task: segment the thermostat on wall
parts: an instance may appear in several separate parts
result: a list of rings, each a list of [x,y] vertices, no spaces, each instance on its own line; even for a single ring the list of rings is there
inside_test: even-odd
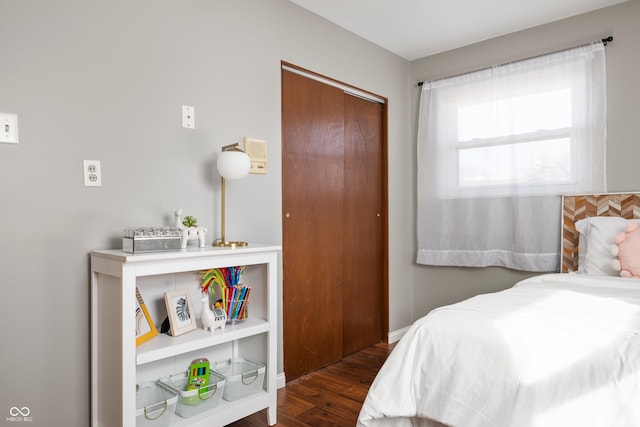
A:
[[[251,164],[249,173],[254,174],[266,174],[267,166],[267,141],[244,137],[243,141],[244,145],[244,150],[249,156]]]

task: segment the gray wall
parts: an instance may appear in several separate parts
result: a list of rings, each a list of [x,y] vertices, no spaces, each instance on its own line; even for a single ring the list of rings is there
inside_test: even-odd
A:
[[[640,191],[640,170],[637,166],[636,156],[640,156],[639,134],[640,88],[637,79],[640,73],[640,1],[632,0],[622,4],[557,22],[504,36],[411,62],[412,105],[413,137],[415,141],[419,89],[415,85],[418,81],[431,80],[566,48],[597,40],[609,35],[614,36],[614,41],[606,47],[608,108],[607,175],[609,191]],[[516,281],[531,275],[500,268],[473,269],[415,266],[412,271],[413,283],[413,314],[416,318],[436,307],[463,299],[479,293],[495,291],[509,287]],[[415,179],[410,182],[415,194]]]
[[[0,285],[2,289],[0,379],[0,424],[15,425],[5,420],[13,406],[30,407],[34,426],[87,426],[89,422],[89,250],[119,247],[124,226],[171,225],[173,208],[180,208],[210,229],[209,238],[219,235],[219,177],[212,166],[221,147],[247,136],[268,140],[268,175],[254,175],[228,185],[227,238],[281,244],[280,65],[281,59],[389,98],[390,269],[391,273],[390,330],[409,325],[412,315],[404,309],[411,299],[412,232],[410,210],[412,195],[405,190],[411,180],[410,63],[331,24],[285,0],[115,0],[110,2],[91,0],[0,0],[0,112],[19,114],[20,145],[0,144]],[[103,187],[83,187],[82,159],[101,160]],[[180,128],[181,104],[194,105],[196,130]]]
[[[418,90],[415,83],[583,43],[612,33],[616,39],[607,49],[609,90],[609,190],[639,190],[640,172],[635,164],[640,88],[634,79],[639,75],[640,7],[638,0],[556,23],[480,43],[410,63],[303,10],[285,0],[148,0],[99,2],[95,0],[0,0],[2,55],[0,62],[0,112],[19,114],[20,145],[0,144],[0,285],[2,289],[0,375],[0,422],[5,423],[12,406],[29,406],[34,426],[86,426],[89,422],[89,250],[119,247],[122,227],[171,224],[172,209],[180,207],[210,229],[210,237],[219,235],[219,177],[212,167],[220,147],[248,136],[269,141],[269,172],[265,177],[253,175],[229,185],[227,236],[233,239],[281,244],[280,63],[281,59],[389,98],[389,196],[390,332],[400,330],[432,308],[479,293],[502,289],[527,274],[497,268],[477,269],[434,268],[414,265],[415,123]],[[82,159],[101,159],[103,187],[87,188],[82,184]],[[183,103],[196,107],[196,130],[180,128],[180,107]]]

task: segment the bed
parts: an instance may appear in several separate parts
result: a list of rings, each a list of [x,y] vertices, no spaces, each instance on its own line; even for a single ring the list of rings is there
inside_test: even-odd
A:
[[[563,197],[561,272],[530,277],[501,292],[479,295],[459,303],[436,309],[414,323],[396,346],[371,385],[358,418],[358,426],[551,427],[581,426],[627,427],[640,425],[640,279],[621,277],[612,264],[611,246],[615,238],[632,221],[640,217],[640,198],[638,194],[607,194]]]

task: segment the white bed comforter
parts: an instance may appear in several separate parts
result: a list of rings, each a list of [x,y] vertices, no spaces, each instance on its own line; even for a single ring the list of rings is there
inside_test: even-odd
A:
[[[477,296],[457,304],[439,308],[414,323],[398,344],[372,384],[359,415],[358,426],[383,426],[424,425],[427,418],[457,427],[576,427],[640,427],[640,280],[612,277],[597,277],[574,274],[548,274],[524,280],[506,291]]]

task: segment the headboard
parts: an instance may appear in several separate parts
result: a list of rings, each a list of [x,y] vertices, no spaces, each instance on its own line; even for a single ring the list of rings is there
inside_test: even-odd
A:
[[[577,271],[578,265],[578,233],[575,227],[575,222],[586,217],[603,216],[621,217],[627,219],[640,219],[640,193],[612,193],[596,195],[581,195],[563,196],[561,266],[561,273]]]

